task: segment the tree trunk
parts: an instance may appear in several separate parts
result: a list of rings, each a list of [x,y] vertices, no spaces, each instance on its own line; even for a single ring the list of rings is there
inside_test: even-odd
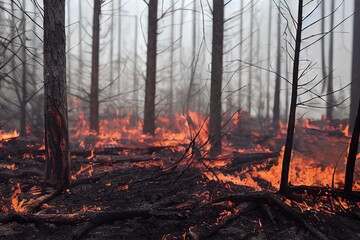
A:
[[[252,97],[252,74],[253,52],[253,40],[254,36],[253,32],[251,32],[250,38],[249,55],[249,64],[250,62],[249,70],[248,89],[248,113],[250,117],[251,115]],[[255,1],[251,0],[251,6],[250,25],[250,31],[254,31],[253,30],[254,10],[254,2]]]
[[[176,1],[172,0],[172,4],[171,11],[172,9],[171,22],[171,42],[170,55],[171,60],[170,73],[170,80],[169,99],[169,113],[171,117],[173,113],[173,90],[174,72],[174,43],[175,45],[174,38],[174,32],[175,24],[174,26],[175,19],[175,15],[174,8],[175,2]]]
[[[122,0],[119,0],[119,9],[118,26],[118,35],[119,33],[118,42],[118,60],[117,64],[118,80],[118,94],[122,93],[121,92],[121,77],[120,79],[121,71],[121,57],[122,59],[121,50],[121,39],[122,33],[121,29],[122,25],[122,16],[121,18],[122,10]],[[137,39],[134,40],[137,41]],[[135,49],[136,51],[138,50],[136,49]]]
[[[79,33],[78,31],[79,37],[79,80],[78,89],[81,89],[83,86],[83,59],[82,52],[83,54],[82,40],[83,42],[82,35],[82,26],[83,28],[82,21],[82,4],[83,0],[79,0]]]
[[[66,187],[69,183],[69,172],[70,164],[69,147],[68,128],[66,78],[66,57],[65,44],[66,40],[65,33],[65,0],[48,0],[44,2],[44,86],[45,104],[44,108],[45,124],[45,138],[46,154],[47,158],[46,163],[46,178],[59,187]]]
[[[91,82],[90,105],[90,126],[91,130],[93,130],[97,133],[99,133],[99,94],[99,46],[100,24],[101,4],[101,0],[94,0],[93,23],[92,49],[92,59]]]
[[[359,143],[360,123],[360,100],[359,100],[356,119],[352,135],[348,157],[346,168],[345,180],[345,184],[344,188],[346,192],[350,194],[352,191],[354,176],[354,172]]]
[[[135,106],[134,114],[134,118],[133,118],[137,123],[138,117],[138,86],[137,67],[137,55],[138,55],[137,51],[138,47],[138,20],[136,15],[135,18],[135,31],[134,54],[134,63],[133,76],[134,86],[133,99]]]
[[[333,119],[334,96],[333,93],[333,73],[334,69],[333,67],[334,47],[334,32],[331,29],[330,35],[329,57],[329,73],[327,85],[326,112],[326,119],[330,121]],[[330,29],[334,28],[334,22],[335,14],[331,14],[330,19]],[[331,0],[331,12],[333,13],[335,10],[335,0]]]
[[[193,88],[195,79],[196,67],[198,59],[198,58],[196,55],[196,35],[197,31],[196,26],[196,1],[193,1],[193,10],[192,29],[192,54],[191,71],[190,80],[187,94],[186,103],[186,112],[188,112],[191,108],[193,104],[192,105],[193,92]]]
[[[321,55],[322,73],[323,83],[322,90],[322,94],[325,90],[326,84],[327,83],[326,78],[327,78],[326,63],[325,44],[325,37],[322,37],[321,42]],[[321,19],[322,17],[321,26],[321,33],[324,34],[325,34],[325,20],[326,18],[325,13],[326,5],[324,0],[321,4]]]
[[[109,85],[110,83],[109,91],[109,95],[112,96],[113,92],[113,87],[114,73],[113,75],[114,69],[113,70],[114,63],[113,59],[114,60],[113,56],[114,50],[114,19],[115,15],[114,12],[115,10],[114,5],[114,1],[111,1],[111,14],[110,33],[110,54],[109,58],[110,64],[110,68]]]
[[[156,68],[157,46],[157,12],[158,0],[149,0],[148,7],[149,7],[148,26],[148,32],[147,55],[147,68],[146,72],[145,95],[144,116],[143,133],[148,134],[154,135],[155,127],[155,105],[156,83]]]
[[[272,26],[272,1],[269,1],[269,13],[268,32],[268,50],[267,54],[268,60],[268,66],[269,70],[271,69],[271,45],[272,43],[271,38],[272,30],[271,32]],[[270,71],[268,71],[267,72],[267,76],[266,99],[266,119],[269,120],[270,118]]]
[[[281,14],[279,10],[278,16],[278,20],[277,33],[278,33],[277,40],[277,66],[275,82],[274,100],[273,111],[273,128],[278,131],[280,124],[279,126],[280,114],[280,97],[281,81],[280,77],[281,73]]]
[[[223,55],[223,49],[224,27],[224,0],[213,0],[213,31],[212,42],[213,40],[212,49],[211,89],[210,102],[210,132],[211,154],[214,156],[221,152],[221,121],[222,117],[221,110],[221,93],[222,87]]]
[[[238,104],[239,110],[243,104],[242,101],[242,91],[241,93],[242,85],[242,71],[241,69],[242,65],[241,61],[243,56],[242,52],[243,50],[243,17],[244,5],[244,1],[240,1],[240,25],[239,23],[240,29],[240,34],[239,53],[239,60],[240,60],[238,72],[238,78],[239,76],[238,85],[239,90],[238,97]]]
[[[358,109],[358,105],[360,97],[360,55],[360,1],[355,0],[354,7],[355,5],[354,14],[353,36],[353,40],[352,63],[352,76],[350,104],[350,111],[349,128],[351,132],[355,125],[356,115],[356,110]]]
[[[23,34],[20,38],[21,40],[21,50],[22,72],[22,83],[21,85],[22,93],[20,105],[20,133],[22,136],[26,135],[26,116],[27,90],[27,68],[26,37],[26,19],[25,10],[26,2],[27,1],[23,0],[22,5],[22,12],[21,27]]]
[[[299,0],[298,7],[298,15],[296,35],[295,48],[293,67],[292,92],[289,118],[288,125],[286,142],[284,156],[282,165],[282,169],[280,185],[280,192],[285,193],[288,188],[288,183],[290,163],[292,150],[295,126],[296,115],[297,97],[298,86],[299,66],[302,35],[302,26],[303,4],[303,0]]]
[[[68,90],[67,90],[69,94],[71,91],[72,83],[71,64],[71,24],[71,0],[68,0],[67,3],[67,26],[68,24],[67,31],[67,68]]]

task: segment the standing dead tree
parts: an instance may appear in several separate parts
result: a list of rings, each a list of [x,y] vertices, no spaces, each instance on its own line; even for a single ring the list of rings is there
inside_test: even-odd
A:
[[[49,0],[44,2],[44,83],[45,105],[44,111],[45,123],[45,138],[46,154],[47,158],[46,163],[46,178],[58,187],[63,188],[69,184],[70,164],[68,126],[66,77],[66,53],[65,49],[66,45],[65,32],[65,0]]]
[[[93,21],[93,25],[92,48],[92,58],[91,81],[90,105],[90,126],[91,130],[93,130],[98,133],[99,131],[99,52],[100,30],[100,23],[101,5],[103,0],[94,0]]]
[[[350,110],[349,129],[351,132],[355,125],[357,105],[359,101],[360,97],[360,65],[359,67],[360,61],[360,6],[360,1],[354,0],[354,10],[353,33],[353,39],[352,62],[352,76],[351,91],[350,102],[351,100]]]
[[[283,160],[281,177],[280,186],[280,192],[284,193],[287,191],[288,187],[289,172],[291,156],[293,143],[295,126],[296,114],[297,99],[299,72],[300,54],[301,48],[302,34],[303,12],[303,0],[299,0],[298,7],[298,13],[296,30],[295,47],[293,66],[292,91],[290,107],[290,111],[288,123],[287,135],[284,156]]]
[[[158,20],[157,13],[158,0],[150,0],[148,4],[149,11],[148,12],[148,31],[147,54],[146,72],[145,93],[144,118],[143,129],[143,134],[149,134],[154,135],[155,129],[155,105],[156,83],[156,67],[157,45],[157,24]]]
[[[221,108],[221,97],[222,85],[223,63],[223,50],[224,28],[224,0],[213,0],[213,31],[212,42],[213,40],[212,49],[211,79],[210,112],[210,133],[211,153],[215,155],[221,152],[221,121],[222,117]]]

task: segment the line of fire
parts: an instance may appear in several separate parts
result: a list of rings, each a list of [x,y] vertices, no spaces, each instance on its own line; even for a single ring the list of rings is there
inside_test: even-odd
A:
[[[44,1],[0,0],[0,239],[46,240],[81,239],[181,239],[185,240],[256,239],[360,239],[360,170],[359,166],[360,100],[360,0],[212,0],[130,0],[48,0]]]

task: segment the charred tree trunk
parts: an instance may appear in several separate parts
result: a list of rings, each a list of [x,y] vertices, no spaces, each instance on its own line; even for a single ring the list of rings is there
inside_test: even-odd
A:
[[[78,89],[81,89],[83,86],[83,59],[82,55],[83,51],[82,42],[82,1],[84,0],[79,0],[79,30],[78,35],[79,33],[79,76]]]
[[[326,112],[326,119],[330,121],[333,119],[334,96],[333,93],[333,73],[334,69],[333,67],[334,47],[334,32],[331,29],[330,35],[329,57],[329,74],[328,78],[327,85]],[[334,28],[334,18],[335,18],[334,14],[331,14],[330,21],[330,29]],[[331,12],[333,13],[335,10],[335,0],[331,0]]]
[[[285,193],[288,188],[288,183],[290,163],[292,150],[295,126],[296,115],[297,97],[298,85],[299,67],[302,33],[302,24],[303,18],[302,20],[303,10],[303,0],[299,0],[298,7],[298,15],[296,35],[295,48],[293,67],[292,92],[289,118],[288,125],[286,142],[284,156],[282,165],[282,169],[280,185],[280,192]]]
[[[273,128],[276,130],[280,129],[279,128],[280,114],[280,93],[281,83],[280,79],[281,73],[281,16],[280,9],[278,15],[278,19],[277,34],[278,32],[277,41],[277,66],[275,84],[274,98],[273,115]]]
[[[173,113],[173,101],[174,103],[173,96],[173,91],[174,73],[174,32],[175,24],[174,26],[175,20],[175,11],[174,13],[175,6],[175,2],[176,1],[172,0],[172,5],[171,9],[172,13],[171,20],[171,42],[170,55],[171,60],[170,73],[170,80],[169,99],[169,113],[171,117]]]
[[[322,90],[322,94],[325,90],[326,84],[327,83],[326,79],[327,77],[326,64],[325,45],[325,39],[324,36],[321,40],[321,57],[322,71],[323,85]],[[322,19],[321,24],[321,33],[324,34],[325,32],[325,21],[326,17],[325,15],[325,11],[326,5],[324,0],[321,4],[321,15]]]
[[[100,24],[101,4],[102,0],[94,0],[93,21],[93,25],[92,48],[92,58],[91,81],[90,105],[90,126],[91,130],[93,130],[97,133],[99,133],[99,46]]]
[[[65,33],[65,0],[48,0],[44,2],[44,86],[45,104],[44,108],[45,124],[45,138],[46,154],[47,158],[46,163],[46,178],[59,187],[66,187],[69,183],[69,172],[70,164],[69,147],[68,128],[66,78],[66,57],[65,44],[66,40]]]
[[[356,110],[358,109],[358,105],[360,97],[360,55],[360,1],[355,1],[354,5],[355,7],[354,11],[353,40],[352,63],[352,77],[351,90],[351,94],[350,101],[351,99],[350,111],[349,128],[351,132],[354,127],[356,121]]]
[[[194,83],[195,79],[196,67],[198,59],[196,55],[196,32],[197,34],[196,25],[196,1],[193,2],[193,6],[192,33],[192,54],[191,73],[190,80],[187,94],[186,103],[186,112],[188,112],[192,106],[193,90]]]
[[[138,86],[137,67],[137,58],[138,52],[137,54],[138,44],[138,20],[136,15],[135,18],[135,36],[134,48],[134,61],[133,76],[134,86],[133,99],[135,106],[134,115],[134,119],[136,123],[138,120]]]
[[[272,1],[269,1],[269,13],[268,32],[268,50],[267,54],[268,60],[268,68],[271,69],[270,67],[271,65],[271,45],[272,43],[271,38],[272,30],[271,32],[272,26]],[[267,71],[267,78],[266,97],[266,119],[269,120],[270,118],[270,71]]]
[[[22,136],[26,135],[26,116],[27,90],[27,68],[26,37],[26,19],[25,10],[26,2],[27,1],[23,0],[22,5],[22,16],[21,29],[23,33],[22,37],[20,37],[21,41],[21,50],[22,72],[22,82],[21,86],[22,92],[20,104],[20,133]]]
[[[110,33],[110,54],[109,58],[110,64],[110,68],[109,85],[110,83],[109,91],[109,95],[112,96],[113,92],[113,87],[114,73],[113,75],[114,69],[113,70],[114,64],[114,60],[113,56],[114,50],[114,23],[115,13],[114,15],[115,8],[114,1],[112,1],[111,4],[111,14]]]
[[[252,74],[253,52],[253,40],[254,36],[253,32],[251,32],[250,40],[249,53],[249,64],[250,62],[249,70],[248,89],[248,97],[247,95],[248,101],[248,112],[249,116],[251,116],[252,98]],[[250,25],[250,31],[254,31],[253,30],[254,10],[254,2],[255,1],[251,0],[251,6]]]
[[[122,59],[121,50],[121,39],[122,33],[121,29],[122,25],[122,16],[121,18],[122,10],[122,0],[119,0],[119,9],[118,26],[118,35],[119,33],[118,42],[118,60],[117,64],[118,82],[118,88],[117,93],[120,94],[121,92],[121,76],[120,78],[121,72],[121,57]],[[134,40],[137,41],[137,39]],[[137,49],[134,50],[137,51]]]
[[[67,31],[67,73],[68,87],[67,85],[68,90],[67,90],[69,94],[71,91],[72,83],[71,64],[71,26],[70,28],[71,22],[71,0],[68,0],[67,3],[67,26],[68,24]]]
[[[213,31],[212,42],[213,40],[212,49],[211,89],[210,102],[210,135],[211,151],[212,155],[218,155],[221,151],[221,121],[222,117],[221,110],[221,96],[222,84],[223,62],[223,49],[224,27],[224,0],[213,0]]]
[[[157,12],[158,0],[149,0],[148,7],[149,7],[148,20],[148,32],[147,55],[147,68],[146,72],[145,95],[144,117],[143,130],[143,134],[149,134],[154,135],[155,127],[155,106],[156,84],[156,74],[157,40]]]
[[[238,83],[239,92],[238,95],[238,104],[239,110],[243,104],[242,101],[242,94],[241,90],[242,86],[242,72],[241,68],[242,66],[241,62],[243,55],[242,53],[243,49],[243,21],[244,1],[240,1],[240,25],[239,23],[240,29],[240,34],[239,53],[239,57],[240,61],[238,73],[239,78]]]
[[[350,194],[352,191],[354,176],[354,172],[356,160],[356,158],[358,151],[359,142],[360,124],[360,100],[359,100],[356,119],[354,127],[350,144],[350,147],[347,161],[345,179],[345,184],[344,188],[346,192]]]

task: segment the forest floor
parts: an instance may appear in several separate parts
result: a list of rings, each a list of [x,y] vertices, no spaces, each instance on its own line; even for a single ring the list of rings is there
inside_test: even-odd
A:
[[[329,187],[295,188],[292,194],[286,196],[280,195],[270,183],[258,177],[252,178],[262,190],[228,181],[217,180],[217,173],[230,174],[245,168],[250,175],[256,166],[267,170],[278,161],[278,151],[282,148],[275,141],[284,141],[261,137],[254,138],[246,144],[249,148],[266,141],[272,152],[235,154],[233,163],[209,168],[209,163],[220,159],[193,158],[190,163],[177,164],[183,153],[172,146],[154,147],[122,147],[94,149],[73,149],[72,154],[73,169],[71,186],[65,192],[57,193],[42,180],[45,166],[44,150],[38,150],[42,142],[33,137],[23,138],[18,137],[1,144],[0,153],[0,239],[55,239],[231,239],[360,239],[360,209],[359,198],[345,199],[340,192]],[[317,142],[322,138],[328,144],[327,148],[342,147],[340,139],[337,144],[327,140],[329,132],[320,134],[317,130],[311,129],[303,132]],[[298,139],[297,147],[305,152],[311,147],[305,142]],[[213,173],[215,178],[211,181],[204,172]],[[323,154],[334,158],[333,154],[323,151]],[[329,136],[341,134],[332,131]],[[243,172],[238,178],[246,177]],[[343,140],[345,136],[335,137]],[[313,142],[312,147],[317,147]]]

